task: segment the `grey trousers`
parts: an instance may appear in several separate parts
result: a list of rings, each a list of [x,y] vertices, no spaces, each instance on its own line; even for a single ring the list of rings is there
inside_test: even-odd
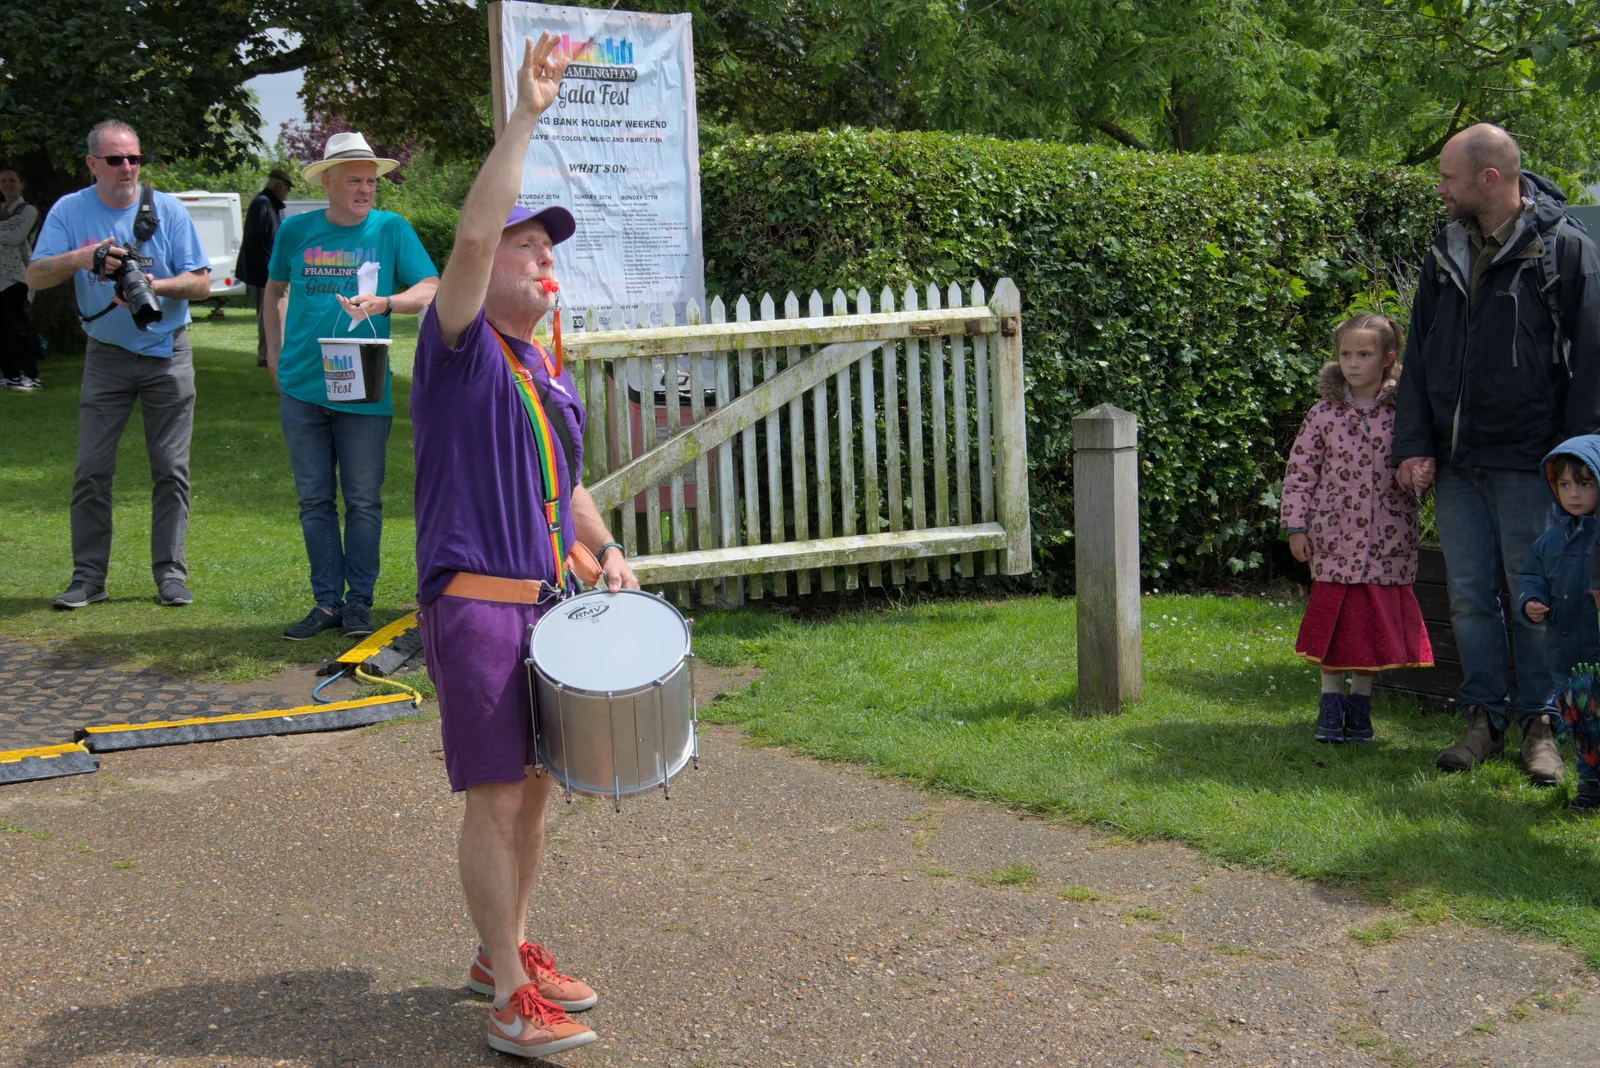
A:
[[[89,338],[80,393],[79,446],[71,502],[71,537],[74,566],[73,581],[105,587],[112,540],[112,487],[119,443],[136,398],[140,401],[152,482],[151,560],[156,585],[170,578],[187,580],[184,546],[190,506],[189,463],[195,392],[192,349],[185,327],[174,334],[172,358],[145,356]]]
[[[266,332],[263,312],[264,286],[254,286],[247,283],[246,289],[255,310],[258,342],[257,355],[257,366],[266,366]]]

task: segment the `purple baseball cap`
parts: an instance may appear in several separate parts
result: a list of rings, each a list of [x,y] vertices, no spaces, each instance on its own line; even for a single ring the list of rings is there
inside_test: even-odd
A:
[[[503,230],[507,230],[527,221],[538,221],[544,227],[553,245],[558,245],[571,237],[576,229],[575,219],[567,209],[558,205],[547,207],[536,213],[525,207],[519,205],[512,207]]]

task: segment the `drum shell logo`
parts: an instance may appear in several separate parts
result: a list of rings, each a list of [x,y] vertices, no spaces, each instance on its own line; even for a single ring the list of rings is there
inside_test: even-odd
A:
[[[579,621],[594,620],[608,611],[610,606],[606,604],[589,603],[578,607],[567,614],[566,618],[575,622]]]

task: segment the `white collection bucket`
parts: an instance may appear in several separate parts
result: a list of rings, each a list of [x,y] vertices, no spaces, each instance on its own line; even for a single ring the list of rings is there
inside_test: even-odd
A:
[[[391,340],[386,338],[343,338],[326,337],[318,339],[321,348],[327,401],[337,403],[377,403],[383,399],[385,378],[388,367],[388,353]]]

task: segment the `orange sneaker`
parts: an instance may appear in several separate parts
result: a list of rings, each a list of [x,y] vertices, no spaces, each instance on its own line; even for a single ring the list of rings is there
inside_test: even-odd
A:
[[[556,970],[552,955],[542,947],[523,941],[520,947],[523,969],[538,990],[540,996],[568,1012],[584,1011],[593,1007],[598,1001],[594,990],[586,984]],[[475,959],[469,971],[467,986],[474,992],[492,997],[495,992],[495,983],[491,966],[485,947],[479,942]]]
[[[598,1037],[592,1030],[574,1021],[558,1006],[540,996],[534,983],[529,983],[517,989],[505,1006],[491,1009],[488,1031],[488,1042],[491,1048],[503,1053],[526,1058],[546,1057],[594,1042]]]

